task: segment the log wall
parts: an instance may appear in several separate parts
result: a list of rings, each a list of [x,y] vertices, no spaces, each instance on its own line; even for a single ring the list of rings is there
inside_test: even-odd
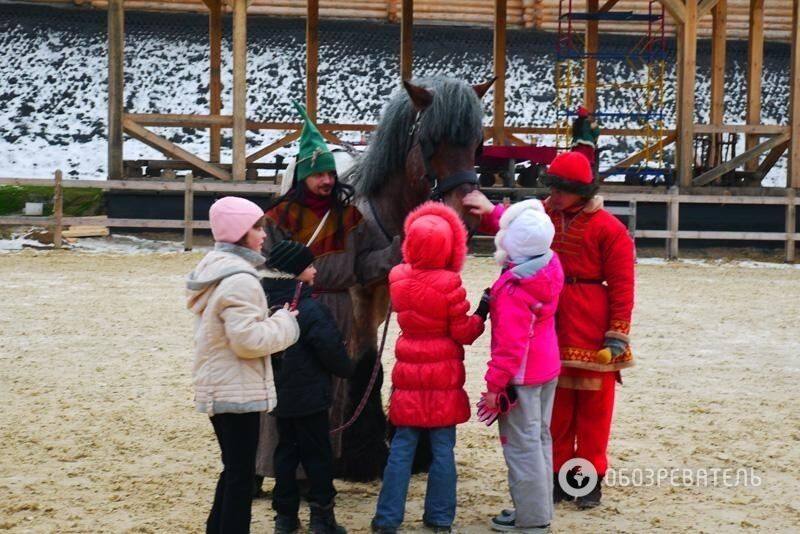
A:
[[[459,24],[489,26],[493,24],[494,1],[490,0],[414,0],[414,21],[425,24]],[[320,17],[399,22],[402,11],[402,0],[320,0]],[[507,22],[509,28],[528,28],[546,31],[556,31],[558,26],[559,0],[508,0]],[[769,0],[764,19],[765,37],[769,40],[789,41],[791,36],[792,0]],[[207,10],[202,0],[124,0],[125,10],[205,13]],[[251,0],[247,13],[258,15],[304,17],[306,13],[306,0]],[[750,0],[728,0],[728,38],[747,40],[748,35]],[[647,29],[645,24],[601,22],[600,33],[617,33],[640,34]],[[644,14],[648,12],[650,2],[646,0],[621,0],[614,6],[613,11],[631,11]],[[108,0],[28,0],[33,3],[90,5],[98,9],[107,9]],[[710,38],[712,25],[711,14],[706,12],[699,20],[698,32],[699,38]],[[666,35],[675,36],[675,25],[667,14]],[[585,10],[586,0],[573,0],[573,11]],[[225,11],[231,13],[230,2],[226,2]]]

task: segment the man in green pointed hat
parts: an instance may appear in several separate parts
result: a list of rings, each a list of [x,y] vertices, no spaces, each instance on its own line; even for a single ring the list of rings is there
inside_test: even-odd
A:
[[[283,177],[291,180],[291,187],[285,194],[277,198],[265,214],[267,236],[262,248],[266,257],[273,244],[285,239],[291,239],[309,247],[315,258],[315,266],[318,272],[313,294],[330,309],[348,347],[356,345],[351,342],[354,318],[349,289],[358,284],[365,284],[388,275],[389,270],[401,260],[401,238],[397,236],[390,242],[381,232],[368,224],[359,210],[352,202],[355,194],[353,187],[339,180],[334,156],[315,124],[311,121],[303,107],[294,103],[304,122],[295,168],[291,176]],[[272,455],[275,446],[274,425],[270,417],[262,417],[262,428],[257,463],[257,473],[262,476],[273,476]],[[330,417],[331,429],[344,424],[348,408],[348,380],[334,379]],[[341,458],[343,432],[337,432],[331,436],[335,457]],[[349,474],[337,469],[341,476],[345,477]]]

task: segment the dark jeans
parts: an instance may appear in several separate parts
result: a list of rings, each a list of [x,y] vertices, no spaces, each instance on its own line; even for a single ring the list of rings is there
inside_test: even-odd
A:
[[[210,418],[222,453],[223,470],[218,479],[213,506],[207,520],[206,529],[207,534],[247,534],[250,530],[253,481],[255,476],[255,462],[259,431],[260,417],[259,411],[241,414],[216,414]]]
[[[310,485],[307,501],[324,506],[330,504],[336,494],[333,484],[334,468],[334,458],[330,440],[328,415],[327,410],[306,416],[298,417],[277,418],[277,423],[279,438],[274,457],[275,486],[273,492],[273,509],[280,514],[294,516],[299,512],[300,493],[296,478],[297,466],[302,464]]]

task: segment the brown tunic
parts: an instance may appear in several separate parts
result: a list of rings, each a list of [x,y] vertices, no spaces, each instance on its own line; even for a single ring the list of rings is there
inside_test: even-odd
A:
[[[348,289],[357,284],[365,284],[388,275],[389,270],[400,261],[400,241],[397,237],[392,243],[374,226],[366,221],[356,207],[351,205],[344,209],[341,219],[332,211],[310,247],[315,256],[314,265],[318,271],[314,289],[315,296],[330,309],[346,343],[350,350],[354,319],[352,301]],[[323,219],[309,209],[295,204],[283,224],[278,223],[287,204],[282,203],[265,213],[267,237],[262,247],[266,257],[274,242],[290,238],[306,245]],[[277,434],[274,417],[264,414],[262,419],[256,470],[260,476],[273,476],[272,456],[277,443]],[[334,377],[332,387],[332,407],[330,413],[330,425],[332,429],[342,425],[349,413],[347,394],[349,381]],[[342,433],[333,433],[331,437],[335,457],[341,456]],[[294,223],[299,217],[303,224],[298,231],[293,231]],[[336,226],[342,224],[342,231],[337,235]],[[351,352],[351,358],[357,356]]]

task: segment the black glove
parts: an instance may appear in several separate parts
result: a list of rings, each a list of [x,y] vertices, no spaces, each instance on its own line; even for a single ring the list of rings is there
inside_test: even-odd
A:
[[[491,297],[490,288],[486,288],[483,293],[477,308],[475,314],[480,316],[484,321],[487,319],[489,313],[490,303]]]

